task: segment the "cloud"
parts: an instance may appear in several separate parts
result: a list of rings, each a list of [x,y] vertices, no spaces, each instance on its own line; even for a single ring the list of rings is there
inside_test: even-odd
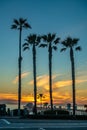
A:
[[[59,77],[61,75],[57,74],[56,75],[54,74],[53,73],[52,79],[53,83],[52,81],[53,86],[52,84],[53,96],[53,102],[56,103],[60,104],[63,103],[72,102],[72,94],[71,96],[72,90],[69,89],[69,87],[72,87],[72,80],[61,80],[60,82]],[[39,75],[41,76],[37,76],[37,94],[38,92],[41,93],[39,92],[44,93],[42,94],[46,97],[43,100],[43,102],[48,102],[48,104],[50,100],[49,91],[49,75]],[[0,103],[16,104],[17,104],[18,100],[18,94],[10,93],[0,93]],[[83,92],[80,86],[80,89],[77,90],[77,102],[80,103],[86,103],[87,99],[86,97],[86,93],[85,93],[83,97],[83,93],[85,92],[87,92],[86,90],[83,90]],[[22,104],[25,104],[29,102],[33,102],[34,100],[34,96],[28,93],[26,94],[27,93],[23,94],[22,92]],[[87,79],[86,79],[79,77],[79,79],[76,79],[76,83],[79,87],[79,84],[86,82],[87,82]],[[24,78],[28,76],[29,74],[29,72],[26,72],[22,74],[22,78]],[[29,83],[28,81],[28,85],[32,87],[33,85],[33,81],[32,79]],[[16,84],[18,81],[18,77],[16,77],[13,83]],[[39,103],[39,99],[37,102]]]
[[[56,104],[64,104],[65,103],[66,104],[72,101],[72,98],[70,93],[69,92],[65,92],[63,93],[59,91],[55,91],[55,93],[53,90],[53,102]]]
[[[61,76],[59,75],[55,74],[57,75],[54,74],[52,77],[52,85],[53,91],[55,89],[56,90],[63,87],[67,87],[72,86],[72,80],[65,80],[57,81],[58,76]],[[49,75],[41,75],[43,76],[38,76],[37,79],[37,88],[43,88],[44,91],[49,91]],[[82,83],[87,82],[87,79],[76,79],[76,84],[78,84]],[[28,84],[32,86],[33,84],[33,80],[31,80]]]
[[[7,93],[9,94],[5,93],[0,93],[0,103],[3,104],[11,104],[15,105],[16,104],[17,106],[18,99],[18,95],[13,93]],[[23,104],[26,104],[28,102],[33,102],[34,100],[33,95],[29,94],[31,95],[22,95],[21,100],[22,105]]]
[[[37,86],[39,87],[43,87],[43,89],[48,90],[49,88],[49,75],[41,75],[43,76],[38,76],[37,79]],[[57,76],[58,75],[53,75],[52,78],[53,81]],[[32,85],[33,85],[33,80],[32,80],[27,84]]]
[[[64,81],[60,81],[54,82],[53,87],[54,88],[58,88],[71,86],[72,84],[72,80],[62,80]],[[82,83],[87,82],[87,80],[83,79],[78,79],[77,81],[76,79],[76,84],[78,84]]]
[[[17,94],[10,93],[6,94],[8,93],[0,93],[0,103],[11,104],[17,104]]]
[[[53,88],[59,88],[67,86],[70,86],[71,84],[71,80],[65,80],[63,81],[59,81],[55,82]]]
[[[76,97],[77,102],[80,106],[81,105],[87,104],[87,96],[85,94],[84,96],[80,95]]]
[[[25,72],[21,74],[21,77],[22,79],[26,77],[30,74],[29,72]],[[18,82],[18,76],[15,76],[17,77],[13,80],[13,84],[19,83]]]
[[[82,83],[87,82],[87,79],[80,79],[76,80],[76,83]]]
[[[17,97],[17,94],[11,93],[0,93],[0,99],[15,99],[16,101]]]
[[[38,76],[37,79],[37,85],[38,87],[43,86],[46,84],[48,84],[48,78],[50,78],[46,75],[42,75],[44,76]],[[33,85],[33,80],[32,80],[28,83],[31,85]]]

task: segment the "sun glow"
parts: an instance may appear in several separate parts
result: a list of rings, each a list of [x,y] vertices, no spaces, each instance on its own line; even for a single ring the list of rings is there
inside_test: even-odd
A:
[[[57,77],[61,75],[57,74],[52,76],[52,87],[53,103],[56,104],[62,104],[70,102],[71,104],[72,100],[72,81],[70,80],[63,80],[59,81],[56,79],[60,79]],[[44,95],[44,99],[43,97],[42,100],[43,103],[46,102],[50,103],[49,88],[49,76],[47,75],[40,75],[42,76],[37,76],[37,94],[43,93],[42,94]],[[25,84],[27,85],[25,86],[21,86],[23,87],[21,97],[21,103],[24,104],[28,103],[29,102],[34,102],[34,98],[33,85],[33,80],[31,80]],[[2,103],[13,104],[17,104],[18,100],[18,93],[0,93],[0,102]],[[87,90],[81,89],[81,87],[77,89],[76,90],[76,99],[77,103],[81,104],[81,103],[83,104],[87,102],[87,96],[86,98]],[[80,87],[81,83],[86,83],[87,81],[86,79],[81,79],[81,77],[77,79],[76,80],[76,89],[78,84]],[[29,76],[30,72],[26,72],[22,74],[22,79],[28,76]],[[18,81],[18,76],[17,76],[14,81],[13,83],[16,84]],[[37,104],[40,103],[40,99],[37,98]],[[81,94],[84,93],[84,96]],[[29,95],[28,90],[30,93]],[[29,90],[27,89],[30,89],[30,92]]]

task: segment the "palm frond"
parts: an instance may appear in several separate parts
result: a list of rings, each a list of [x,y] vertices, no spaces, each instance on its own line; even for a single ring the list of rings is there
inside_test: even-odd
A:
[[[63,48],[59,51],[62,52],[66,50],[66,48]]]
[[[55,33],[51,35],[51,40],[52,42],[55,38],[56,34]]]
[[[29,46],[29,44],[28,43],[24,43],[22,46],[22,47]]]
[[[62,44],[66,47],[71,47],[73,42],[72,43],[72,38],[70,37],[68,37],[63,41],[60,43]]]
[[[35,35],[37,34],[29,34],[31,35],[27,36],[27,39],[25,39],[28,43],[32,45],[33,44],[37,45],[35,46],[39,45],[41,38],[42,37]]]
[[[53,46],[52,48],[56,51],[57,50],[57,46]]]
[[[35,45],[38,46],[40,42],[41,38],[40,36],[37,36],[35,41]]]
[[[33,40],[35,41],[37,37],[37,35],[35,34],[33,34],[32,37]]]
[[[74,38],[68,37],[63,41],[62,40],[62,44],[66,47],[72,47],[76,45],[77,45],[79,39],[78,38]]]
[[[28,37],[24,40],[29,44],[29,40]]]
[[[43,36],[40,37],[45,41],[47,41],[47,35],[43,35]]]
[[[19,17],[19,21],[21,25],[25,23],[26,21],[26,19],[20,18]]]
[[[47,40],[48,42],[52,42],[55,38],[56,34],[51,34],[50,32],[47,36]]]
[[[47,44],[40,44],[39,47],[43,47],[41,48],[47,47]]]
[[[55,38],[57,39],[53,42],[56,44],[59,43],[60,39],[61,38]]]
[[[79,46],[74,49],[77,51],[81,51],[83,49]]]
[[[72,42],[76,44],[79,40],[78,38],[74,38],[72,41],[74,41]]]
[[[66,40],[62,41],[61,44],[65,46],[66,47],[67,47]]]
[[[16,19],[14,19],[14,23],[17,25],[19,25],[19,21]]]
[[[17,25],[13,24],[11,27],[11,29],[17,29]]]
[[[25,23],[24,26],[26,28],[31,28],[29,29],[33,28],[27,23]]]
[[[31,34],[29,40],[30,44],[35,44],[36,42],[37,35],[35,34]]]
[[[39,35],[37,38],[37,42],[40,43],[41,37]]]
[[[51,40],[51,34],[50,32],[47,36],[47,41],[50,42]]]
[[[25,43],[21,46],[23,47],[23,51],[27,50],[28,48],[29,50],[29,43]]]
[[[29,47],[25,47],[24,46],[23,51],[28,50],[29,50]]]
[[[67,37],[67,39],[65,41],[66,47],[68,47],[72,46],[73,41],[71,37]]]
[[[30,34],[29,37],[28,35],[26,40],[29,44],[33,44],[35,41],[35,37],[37,37],[33,34]]]

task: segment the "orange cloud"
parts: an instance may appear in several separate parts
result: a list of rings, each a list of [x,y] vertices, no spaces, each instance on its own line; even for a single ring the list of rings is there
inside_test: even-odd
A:
[[[21,77],[22,79],[28,76],[29,74],[29,72],[25,72],[21,74]],[[13,84],[16,84],[18,81],[18,76],[15,76],[17,77],[13,80]]]
[[[59,104],[63,103],[72,102],[72,96],[69,88],[68,87],[72,85],[72,81],[71,80],[67,80],[57,81],[57,79],[59,75],[55,75],[55,74],[52,76],[53,84],[52,88],[53,92],[53,99],[54,103],[58,103]],[[37,79],[37,93],[40,92],[42,92],[45,97],[43,100],[43,102],[48,102],[48,104],[50,100],[49,95],[49,75],[40,75],[42,76],[38,76]],[[1,101],[6,101],[10,103],[15,102],[13,103],[17,103],[18,97],[18,95],[17,94],[5,93],[1,93],[0,96],[0,101],[3,100]],[[87,91],[83,90],[80,90],[78,89],[76,93],[77,93],[77,102],[80,103],[85,103],[87,102],[87,98],[86,95]],[[22,92],[22,103],[33,102],[34,100],[34,96],[29,94],[29,95],[25,93],[24,95]],[[87,82],[87,79],[83,79],[79,78],[80,79],[76,79],[76,84],[78,84],[82,83]],[[24,78],[28,76],[29,74],[29,72],[26,72],[22,74],[22,78]],[[15,85],[18,81],[18,75],[13,82]],[[30,86],[31,88],[33,85],[33,80],[32,80],[28,83]],[[37,102],[39,103],[39,99]],[[23,90],[25,87],[22,89]],[[81,89],[81,87],[79,88]]]
[[[87,104],[87,97],[83,96],[77,96],[76,99],[77,103],[81,105]]]
[[[37,86],[39,87],[43,87],[48,90],[49,84],[49,75],[44,75],[42,76],[38,76],[37,79]],[[53,75],[52,78],[53,81],[57,76],[58,75]],[[29,85],[33,85],[33,81],[32,79],[29,83]]]
[[[33,102],[34,100],[34,99],[33,95],[29,94],[30,95],[23,95],[22,98],[22,102]]]
[[[7,93],[9,94],[5,93],[0,93],[0,99],[12,99],[17,100],[17,94],[15,94]]]
[[[67,102],[71,102],[72,100],[72,94],[71,96],[72,90],[71,92],[69,88],[68,90],[69,85],[71,88],[72,84],[72,80],[68,80],[56,81],[58,76],[59,75],[54,75],[52,76],[53,82],[52,88],[53,92],[53,96],[54,102],[59,102],[57,103],[61,102],[62,103]],[[49,102],[49,75],[44,75],[42,76],[38,76],[37,79],[37,86],[38,90],[44,90],[42,91],[45,96],[47,102],[48,100]],[[76,79],[76,84],[78,84],[86,82],[87,80],[83,79]],[[29,85],[33,85],[33,80],[29,82]],[[63,88],[64,86],[64,90]],[[66,92],[67,90],[67,94]]]
[[[67,86],[70,86],[71,84],[71,80],[66,80],[64,81],[59,81],[55,82],[53,88],[59,88]]]
[[[44,84],[48,84],[48,78],[50,78],[46,75],[42,76],[38,76],[37,79],[37,86],[40,87],[46,85]],[[33,85],[33,80],[28,83],[31,85]]]
[[[1,103],[12,104],[17,104],[18,99],[18,95],[16,94],[10,93],[6,94],[8,93],[0,93],[0,101]],[[33,95],[22,95],[22,96],[21,100],[23,104],[25,102],[26,103],[30,101],[34,102],[32,101],[34,101]]]
[[[76,83],[82,83],[87,82],[87,79],[80,79],[76,80]]]
[[[57,92],[53,92],[53,100],[54,104],[64,104],[65,103],[66,104],[72,101],[72,98],[70,93],[69,92],[65,92],[63,93],[59,91],[55,91]]]
[[[54,88],[58,88],[71,86],[72,84],[72,80],[62,80],[64,81],[60,81],[54,82],[53,87]],[[80,80],[79,78],[77,81],[76,79],[76,84],[87,82],[87,80],[82,79]]]

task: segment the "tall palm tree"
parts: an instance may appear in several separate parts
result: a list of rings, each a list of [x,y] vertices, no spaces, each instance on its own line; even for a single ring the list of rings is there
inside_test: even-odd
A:
[[[36,115],[37,113],[37,91],[36,78],[36,46],[38,46],[40,42],[40,38],[41,40],[40,36],[38,36],[35,34],[30,34],[27,38],[26,40],[25,38],[26,42],[26,43],[23,44],[23,50],[29,49],[30,44],[32,47],[33,61],[33,70],[34,84],[34,111]]]
[[[19,69],[19,73],[18,77],[19,75],[18,81],[19,79],[18,92],[18,114],[20,117],[20,113],[21,101],[21,64],[22,60],[21,49],[21,42],[22,32],[23,28],[27,29],[32,27],[27,23],[27,19],[20,18],[17,20],[18,19],[14,19],[13,24],[11,27],[11,29],[15,29],[19,30],[19,52],[18,65]]]
[[[62,41],[62,45],[65,47],[61,49],[61,52],[64,51],[69,48],[70,54],[71,67],[72,75],[72,91],[73,105],[73,116],[75,116],[75,111],[76,101],[76,97],[75,92],[76,94],[75,89],[75,69],[74,56],[74,49],[73,49],[75,45],[75,50],[78,51],[82,50],[81,49],[81,47],[79,46],[77,46],[79,39],[75,38],[68,37],[66,40]]]
[[[53,104],[52,91],[52,52],[53,48],[56,52],[57,48],[57,45],[56,47],[57,43],[59,43],[60,38],[56,38],[56,34],[52,34],[50,33],[46,35],[41,36],[43,37],[41,38],[45,41],[43,42],[47,42],[45,44],[41,44],[40,47],[48,47],[48,51],[49,63],[49,88],[50,100],[51,110],[53,110]]]

